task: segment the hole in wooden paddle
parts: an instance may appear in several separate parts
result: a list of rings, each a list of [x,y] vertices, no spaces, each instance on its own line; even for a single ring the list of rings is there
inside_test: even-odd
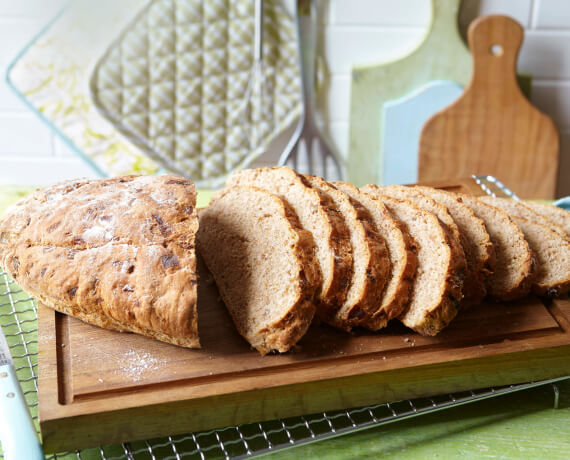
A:
[[[490,47],[490,54],[497,57],[502,55],[503,53],[503,49],[501,45],[495,44]]]

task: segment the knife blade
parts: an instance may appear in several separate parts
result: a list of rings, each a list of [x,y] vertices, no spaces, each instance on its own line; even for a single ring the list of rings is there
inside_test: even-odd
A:
[[[0,440],[5,460],[27,459],[34,460],[44,460],[44,455],[38,437],[23,394],[17,378],[10,350],[0,325]]]

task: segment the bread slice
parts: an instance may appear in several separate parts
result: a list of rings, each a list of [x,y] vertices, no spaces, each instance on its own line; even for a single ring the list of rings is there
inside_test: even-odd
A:
[[[379,306],[372,317],[360,325],[374,331],[384,328],[389,320],[398,316],[404,309],[408,302],[417,263],[417,248],[414,241],[409,235],[404,225],[392,217],[384,204],[379,200],[360,191],[356,186],[343,182],[332,183],[367,209],[377,232],[382,236],[386,243],[390,261],[390,268]]]
[[[536,212],[522,201],[509,198],[496,197],[490,196],[483,196],[478,198],[489,204],[497,207],[503,210],[512,217],[517,217],[541,224],[550,226],[553,230],[561,236],[566,237],[565,231],[559,226],[553,223]]]
[[[557,225],[563,229],[568,237],[570,237],[570,212],[566,210],[550,204],[530,201],[525,201],[525,205],[527,206],[537,213],[541,215],[549,221]]]
[[[534,259],[531,250],[520,229],[504,211],[494,206],[488,204],[474,196],[468,195],[458,195],[459,199],[471,208],[476,215],[483,220],[495,249],[496,263],[494,273],[487,278],[488,295],[498,300],[513,300],[523,297],[529,293],[531,287],[534,269]]]
[[[26,291],[47,306],[100,327],[133,332],[185,347],[199,347],[197,311],[197,283],[195,249],[195,236],[198,226],[195,204],[196,196],[194,185],[181,177],[164,175],[160,176],[126,176],[101,180],[73,180],[40,190],[8,210],[0,224],[0,262]]]
[[[329,324],[341,329],[348,331],[370,319],[378,311],[383,290],[390,267],[389,257],[384,240],[375,230],[371,221],[371,216],[365,208],[346,194],[321,178],[307,175],[304,178],[310,186],[330,196],[343,218],[348,229],[353,257],[353,270],[346,297],[344,302],[331,318],[321,318]]]
[[[449,237],[449,242],[452,247],[454,255],[452,262],[453,266],[452,270],[460,280],[461,286],[463,286],[467,268],[465,253],[461,243],[461,235],[457,225],[449,213],[446,207],[439,204],[419,190],[412,187],[394,185],[384,186],[368,185],[362,190],[374,190],[374,194],[380,194],[398,199],[410,201],[424,211],[432,213],[438,218]]]
[[[481,302],[486,294],[485,278],[493,272],[495,261],[494,249],[483,221],[475,215],[471,209],[466,205],[454,194],[444,190],[423,186],[414,186],[419,190],[441,205],[446,207],[459,229],[461,243],[464,250],[467,264],[466,276],[464,286],[464,303],[472,304]]]
[[[422,210],[410,201],[400,200],[374,193],[375,189],[367,186],[366,193],[373,195],[382,201],[394,217],[405,224],[411,236],[418,246],[417,258],[418,262],[415,279],[413,281],[409,304],[399,318],[406,326],[424,335],[437,335],[456,316],[462,296],[462,275],[456,271],[453,261],[458,256],[450,242],[450,238],[439,220],[432,214]]]
[[[558,296],[567,292],[570,290],[570,242],[567,238],[554,231],[552,227],[517,217],[513,217],[513,219],[522,231],[529,245],[532,250],[537,262],[536,273],[532,283],[532,291],[538,295],[551,297]]]
[[[263,355],[273,350],[283,352],[290,350],[307,331],[315,313],[313,298],[320,283],[320,271],[314,253],[314,241],[310,232],[302,229],[293,210],[280,198],[264,190],[252,187],[235,186],[221,191],[213,198],[209,206],[199,212],[200,226],[197,236],[199,252],[212,273],[221,295],[239,333]]]
[[[235,173],[228,179],[227,186],[246,185],[258,187],[278,195],[293,208],[299,219],[301,226],[312,233],[316,244],[316,253],[322,275],[322,282],[317,295],[318,303],[317,307],[319,316],[324,317],[332,317],[336,311],[345,301],[352,272],[352,251],[349,239],[349,233],[343,218],[333,201],[328,195],[315,188],[311,188],[298,173],[288,167],[276,167],[274,168],[246,169]]]

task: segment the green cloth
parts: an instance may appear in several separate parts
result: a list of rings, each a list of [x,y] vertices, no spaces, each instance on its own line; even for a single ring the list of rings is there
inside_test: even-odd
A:
[[[292,449],[271,454],[273,458],[286,459],[309,458],[344,459],[364,458],[403,459],[447,459],[460,457],[464,460],[486,458],[517,459],[565,459],[569,457],[570,447],[570,380],[558,384],[560,391],[559,410],[552,409],[554,396],[550,385],[439,412]],[[37,416],[37,396],[30,366],[37,370],[37,333],[36,315],[32,300],[6,277],[0,275],[0,321],[13,355],[15,366],[33,416]],[[18,187],[0,186],[0,216],[6,207],[34,189],[33,187]],[[104,449],[106,457],[125,458],[122,446],[111,446]],[[98,449],[82,450],[82,459],[101,459]],[[177,443],[178,453],[193,449],[193,442]],[[211,196],[211,192],[198,194],[199,206],[204,206]],[[173,456],[171,448],[164,447],[155,450],[155,455]],[[133,450],[145,449],[144,442],[133,442]],[[167,445],[168,439],[152,440],[152,445]],[[148,454],[141,454],[135,458],[151,458]],[[16,309],[17,322],[12,310],[12,304]],[[74,454],[61,458],[77,458]],[[222,458],[220,454],[209,458]],[[20,327],[25,333],[19,333]]]

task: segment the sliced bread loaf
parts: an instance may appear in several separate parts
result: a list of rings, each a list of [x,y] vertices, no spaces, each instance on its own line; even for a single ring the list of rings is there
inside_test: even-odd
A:
[[[483,196],[478,198],[489,204],[497,207],[505,211],[509,216],[521,218],[533,222],[549,226],[557,233],[561,236],[566,237],[565,231],[559,226],[536,212],[522,201],[509,198],[496,197],[490,196]]]
[[[199,252],[212,273],[221,295],[239,333],[255,348],[263,354],[273,350],[284,352],[289,351],[307,331],[315,313],[313,298],[320,283],[320,271],[314,253],[314,241],[310,232],[302,229],[294,212],[283,200],[267,191],[252,187],[232,187],[219,192],[213,199],[208,207],[201,211],[199,216],[200,224],[197,236]]]
[[[475,215],[471,209],[466,205],[454,194],[444,190],[423,186],[416,186],[417,189],[448,209],[449,213],[459,228],[461,244],[464,250],[467,263],[466,277],[464,287],[464,303],[480,303],[486,294],[485,278],[492,273],[495,262],[494,249],[483,221]]]
[[[459,199],[471,208],[476,215],[483,220],[495,249],[496,263],[494,273],[487,278],[488,295],[499,300],[513,300],[523,297],[529,293],[532,281],[534,266],[534,260],[531,250],[520,229],[512,219],[501,209],[488,204],[474,196],[468,195],[458,195]]]
[[[536,273],[532,283],[532,291],[538,295],[551,297],[563,294],[570,290],[570,242],[567,238],[554,231],[551,226],[541,224],[517,217],[513,217],[513,219],[522,231],[533,252],[537,262]]]
[[[550,204],[530,201],[525,201],[525,204],[537,213],[541,215],[547,219],[551,222],[557,225],[563,229],[568,237],[570,237],[570,212],[566,210]]]
[[[416,276],[413,281],[409,304],[399,318],[406,326],[424,335],[436,335],[455,317],[462,297],[462,275],[456,272],[453,260],[458,256],[450,242],[449,236],[438,219],[432,214],[422,210],[410,201],[400,200],[374,193],[374,188],[366,187],[366,192],[380,199],[386,206],[394,218],[404,223],[418,247]]]
[[[353,271],[345,300],[333,316],[328,318],[321,318],[327,323],[344,330],[348,330],[369,320],[378,310],[383,290],[390,267],[389,257],[384,240],[375,230],[371,221],[371,216],[363,206],[343,192],[321,178],[313,176],[303,176],[310,186],[330,196],[343,218],[348,229],[353,258]]]
[[[343,182],[335,182],[334,185],[366,208],[369,212],[376,230],[385,240],[390,260],[390,268],[379,307],[372,317],[360,325],[374,331],[381,329],[387,324],[389,320],[399,315],[407,304],[417,264],[417,248],[414,241],[409,235],[404,225],[392,217],[384,204],[379,200],[360,191],[356,186]]]
[[[303,228],[310,231],[313,235],[316,247],[316,254],[322,274],[322,283],[318,292],[318,313],[320,317],[332,317],[336,311],[345,301],[352,272],[352,250],[349,239],[349,233],[343,218],[332,199],[326,194],[315,188],[311,188],[298,173],[287,167],[248,169],[234,173],[228,180],[228,186],[245,185],[258,187],[278,195],[293,208]]]

